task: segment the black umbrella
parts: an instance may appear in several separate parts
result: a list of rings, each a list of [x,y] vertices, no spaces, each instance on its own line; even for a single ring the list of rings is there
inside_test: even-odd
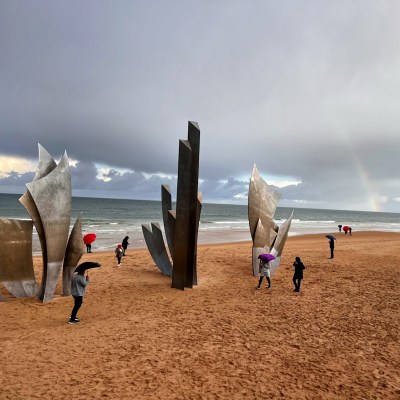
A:
[[[82,272],[88,269],[97,268],[101,266],[99,263],[95,262],[85,262],[76,267],[76,268],[74,272]]]
[[[325,237],[332,240],[336,240],[336,238],[334,236],[330,235],[326,235]]]

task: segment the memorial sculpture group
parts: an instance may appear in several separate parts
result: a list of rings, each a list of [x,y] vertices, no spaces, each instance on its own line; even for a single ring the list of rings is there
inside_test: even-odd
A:
[[[37,297],[44,302],[52,300],[62,270],[63,295],[69,295],[71,279],[75,268],[85,251],[82,236],[81,215],[77,219],[69,236],[69,231],[71,212],[71,178],[68,160],[65,152],[58,165],[46,150],[39,143],[39,161],[35,177],[32,182],[27,184],[27,190],[20,200],[30,216],[31,220],[0,219],[0,282],[16,297]],[[179,140],[179,150],[176,210],[172,210],[172,200],[169,186],[161,185],[162,212],[165,234],[171,260],[168,254],[159,224],[142,225],[143,234],[149,251],[157,266],[164,275],[172,276],[172,287],[183,290],[197,285],[197,241],[202,202],[202,195],[198,191],[200,136],[198,123],[189,121],[188,126],[188,140]],[[269,253],[277,257],[271,264],[272,270],[278,267],[294,212],[279,228],[273,218],[280,195],[265,182],[254,165],[249,187],[248,202],[248,214],[251,236],[253,241],[252,254],[253,275],[258,275],[259,262],[258,256],[263,253]],[[43,258],[43,269],[41,285],[38,291],[34,273],[32,255],[32,236],[34,224],[40,241]]]
[[[27,190],[20,200],[30,216],[31,220],[0,219],[0,281],[15,297],[33,297],[37,295],[43,302],[52,300],[61,271],[63,275],[63,295],[70,295],[70,282],[75,268],[84,252],[81,224],[81,215],[77,219],[69,236],[71,209],[71,178],[67,154],[65,152],[58,165],[46,150],[39,143],[39,161],[36,174],[32,182],[27,184]],[[41,285],[38,291],[34,273],[32,255],[32,236],[33,226],[34,224],[41,244],[43,260],[43,268]]]
[[[161,185],[162,214],[165,234],[171,261],[166,248],[161,229],[157,222],[150,225],[142,225],[143,234],[149,251],[156,265],[163,274],[172,277],[172,287],[180,289],[197,285],[197,240],[202,202],[201,193],[198,193],[200,131],[197,123],[189,122],[187,141],[181,140],[179,150],[177,199],[176,210],[172,210],[172,204],[170,188],[166,185]],[[248,202],[248,214],[251,236],[253,241],[252,256],[252,268],[254,277],[258,275],[259,265],[258,255],[269,252],[277,258],[271,263],[272,270],[278,267],[294,213],[279,227],[273,220],[280,195],[262,179],[255,165],[254,165],[249,187]]]

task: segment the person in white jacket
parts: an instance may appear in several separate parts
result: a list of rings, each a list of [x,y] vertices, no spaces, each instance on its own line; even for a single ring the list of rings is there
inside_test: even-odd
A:
[[[268,287],[266,288],[270,288],[271,287],[270,274],[270,266],[269,262],[260,260],[259,270],[260,274],[260,277],[257,289],[261,289],[261,285],[264,277],[266,277],[267,283],[268,281]]]
[[[76,324],[80,322],[77,317],[77,313],[81,306],[83,301],[83,297],[85,294],[86,287],[89,282],[89,276],[84,277],[84,271],[81,271],[73,275],[71,282],[71,294],[74,299],[74,305],[69,322],[69,324]]]

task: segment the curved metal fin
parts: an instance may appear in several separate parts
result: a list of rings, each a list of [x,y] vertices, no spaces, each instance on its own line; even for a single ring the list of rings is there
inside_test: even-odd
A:
[[[44,302],[52,299],[57,283],[62,266],[68,239],[71,209],[71,178],[67,154],[65,152],[56,168],[47,175],[37,180],[26,185],[32,197],[37,209],[43,226],[45,241],[46,264],[44,265],[42,281],[39,297]]]
[[[78,263],[82,256],[85,252],[85,248],[83,240],[81,218],[82,214],[80,214],[76,220],[72,230],[70,234],[65,254],[63,266],[63,295],[65,296],[70,295],[70,290],[71,280],[75,269]]]
[[[151,227],[146,224],[142,224],[142,229],[145,241],[148,248],[150,254],[159,270],[165,275],[170,276],[172,275],[172,266],[167,253],[162,234],[159,224],[153,223],[152,222]]]
[[[32,236],[33,222],[29,220],[22,220],[6,219],[0,218],[0,280],[7,289],[16,297],[32,297],[36,295],[37,289],[33,266],[32,255]]]
[[[294,209],[291,214],[287,220],[280,226],[274,245],[272,251],[271,249],[271,254],[276,255],[274,256],[280,257],[282,254],[285,243],[288,236],[289,231],[294,213]]]
[[[169,211],[172,210],[172,198],[169,185],[161,185],[162,212],[163,218],[164,227],[166,239],[171,257],[173,258],[173,242],[174,226],[170,226],[172,221],[169,217]]]
[[[32,181],[35,181],[47,175],[57,167],[57,165],[55,161],[52,157],[42,145],[38,143],[38,146],[39,160],[35,176]]]
[[[254,237],[258,219],[261,219],[263,225],[267,230],[269,226],[274,226],[272,221],[276,210],[277,203],[281,195],[265,182],[259,173],[255,164],[254,164],[249,186],[248,199],[248,216],[251,235],[254,241]]]

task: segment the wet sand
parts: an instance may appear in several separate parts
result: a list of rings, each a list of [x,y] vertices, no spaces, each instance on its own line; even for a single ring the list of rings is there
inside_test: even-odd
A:
[[[251,246],[250,242],[219,245],[201,245],[198,251],[199,286],[191,290],[180,291],[170,288],[170,279],[159,274],[146,250],[129,250],[118,270],[113,253],[86,253],[81,261],[99,261],[103,267],[90,272],[91,281],[79,316],[81,323],[73,326],[67,323],[72,306],[72,297],[60,297],[60,286],[54,300],[43,305],[35,299],[15,299],[2,288],[6,301],[0,304],[0,399],[270,399],[400,399],[400,233],[369,232],[355,233],[349,238],[334,232],[337,239],[334,259],[330,261],[328,242],[322,235],[295,236],[288,239],[280,267],[272,277],[272,289],[254,290],[258,279],[251,275]],[[300,293],[293,293],[292,264],[296,255],[300,255],[306,267]],[[41,270],[41,258],[35,257],[35,266],[38,278]]]

